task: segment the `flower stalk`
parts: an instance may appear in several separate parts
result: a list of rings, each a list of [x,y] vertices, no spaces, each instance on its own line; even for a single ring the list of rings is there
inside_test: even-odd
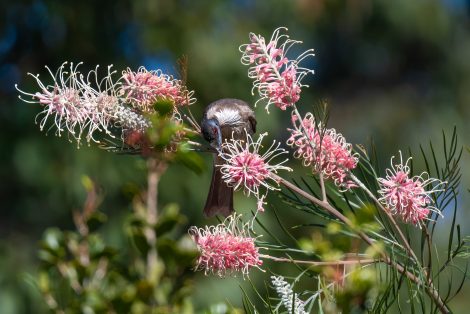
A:
[[[330,266],[349,265],[366,264],[370,264],[377,263],[381,261],[380,259],[372,259],[364,258],[344,260],[326,261],[317,261],[299,260],[287,258],[277,257],[272,256],[263,254],[260,254],[260,257],[278,262],[285,262],[297,264],[305,264],[313,267]]]
[[[146,239],[149,246],[149,250],[147,254],[147,275],[150,282],[156,282],[157,267],[158,261],[158,255],[156,246],[157,242],[157,234],[155,230],[155,226],[158,221],[158,188],[161,176],[165,171],[167,166],[165,162],[160,160],[156,157],[153,156],[148,158],[147,163],[148,172],[147,177],[147,184],[146,215],[147,225],[145,232]]]

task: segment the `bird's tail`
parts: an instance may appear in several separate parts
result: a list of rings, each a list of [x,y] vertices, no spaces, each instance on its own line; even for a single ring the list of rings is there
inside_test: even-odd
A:
[[[204,208],[204,215],[207,217],[211,217],[217,214],[220,214],[226,217],[230,215],[234,211],[233,204],[233,187],[229,187],[222,179],[222,174],[220,170],[216,165],[220,164],[222,161],[219,156],[215,156],[214,161],[213,171],[211,184],[209,190],[208,196]]]

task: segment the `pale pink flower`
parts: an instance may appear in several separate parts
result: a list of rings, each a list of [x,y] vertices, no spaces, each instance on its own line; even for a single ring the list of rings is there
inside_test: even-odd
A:
[[[171,76],[163,73],[161,70],[149,71],[142,66],[135,72],[130,69],[122,72],[122,85],[120,88],[120,94],[137,109],[146,112],[154,112],[153,106],[157,100],[169,100],[173,102],[176,107],[184,106],[188,106],[194,103],[196,99],[192,98],[194,91],[188,91],[185,85],[179,80],[175,79]]]
[[[225,160],[224,164],[219,167],[223,175],[222,177],[229,186],[233,186],[235,190],[243,189],[246,195],[254,194],[258,200],[257,207],[263,211],[264,197],[259,190],[262,186],[266,191],[276,189],[269,181],[274,181],[269,174],[275,173],[279,170],[293,171],[290,168],[282,165],[289,159],[286,159],[281,162],[273,164],[273,160],[279,156],[288,152],[280,147],[280,143],[273,142],[263,155],[259,152],[262,147],[261,141],[268,134],[266,133],[260,135],[256,141],[247,133],[245,140],[233,140],[223,143],[221,151],[219,155]]]
[[[107,75],[100,79],[98,73],[98,66],[87,74],[86,79],[82,76],[80,80],[84,106],[90,108],[88,117],[89,123],[101,126],[102,130],[111,136],[113,136],[109,130],[111,126],[121,129],[123,133],[130,131],[144,133],[146,129],[150,127],[150,123],[147,119],[143,117],[141,113],[124,104],[125,101],[119,96],[120,82],[114,82],[112,77],[118,71],[111,71],[112,66],[108,66]]]
[[[298,65],[306,58],[314,56],[313,50],[308,50],[303,53],[293,60],[287,58],[286,54],[291,47],[296,44],[302,42],[289,39],[288,35],[282,33],[286,28],[281,27],[275,30],[269,42],[266,44],[265,38],[260,35],[250,34],[250,43],[241,46],[240,50],[243,54],[241,60],[242,64],[250,65],[248,76],[255,80],[253,84],[253,89],[257,89],[262,99],[267,99],[266,109],[269,113],[269,105],[274,104],[282,110],[294,105],[300,98],[301,87],[307,87],[301,83],[302,79],[309,73],[314,73],[314,71]]]
[[[46,85],[41,82],[39,75],[27,74],[35,78],[40,90],[39,92],[32,93],[28,93],[21,90],[16,86],[17,90],[24,95],[31,97],[31,100],[23,99],[20,94],[19,98],[24,101],[30,103],[37,103],[45,108],[36,116],[36,122],[39,117],[43,117],[39,120],[39,124],[41,131],[45,128],[48,120],[52,119],[52,127],[56,127],[56,133],[59,137],[65,130],[75,137],[79,139],[85,127],[87,113],[85,108],[81,107],[81,102],[80,87],[78,83],[78,73],[77,69],[80,63],[75,66],[71,63],[69,71],[65,68],[68,62],[64,62],[59,68],[55,76],[47,66],[46,68],[53,79],[53,85]]]
[[[248,275],[250,268],[262,266],[262,261],[260,258],[259,250],[255,243],[255,238],[251,237],[246,226],[240,226],[239,220],[241,215],[234,214],[226,218],[224,222],[215,226],[207,226],[204,228],[198,228],[194,226],[189,229],[189,233],[196,244],[200,254],[197,260],[196,270],[203,270],[205,274],[212,273],[222,277],[228,274],[240,272],[244,275]]]
[[[76,64],[64,62],[54,75],[48,67],[46,67],[53,80],[52,84],[46,85],[39,79],[39,75],[28,74],[35,78],[40,90],[34,93],[25,92],[16,87],[21,94],[31,97],[31,101],[18,96],[24,101],[30,103],[37,103],[45,108],[37,115],[36,120],[40,117],[39,124],[41,131],[46,127],[47,121],[52,120],[52,124],[48,129],[56,128],[56,133],[59,137],[65,131],[80,144],[83,134],[87,142],[93,141],[98,142],[94,137],[96,132],[102,132],[114,138],[111,130],[116,127],[126,130],[133,130],[142,132],[151,125],[143,116],[124,106],[117,94],[117,89],[120,83],[113,81],[113,75],[117,72],[112,70],[112,66],[108,66],[107,73],[103,78],[98,78],[98,66],[85,76],[77,70],[81,63]]]
[[[410,168],[407,163],[412,159],[409,157],[404,164],[401,150],[400,153],[400,160],[398,164],[393,164],[394,155],[391,160],[391,168],[386,170],[386,178],[378,178],[380,189],[378,192],[381,196],[380,200],[393,215],[398,215],[405,223],[409,223],[420,226],[423,221],[429,219],[428,216],[432,211],[442,216],[441,211],[434,206],[434,202],[431,194],[442,191],[440,188],[445,184],[438,179],[433,178],[429,178],[428,174],[424,172],[419,176],[415,176],[411,177]]]
[[[294,157],[302,160],[304,166],[311,166],[315,173],[323,173],[325,179],[331,178],[337,186],[346,190],[356,186],[354,182],[347,176],[352,169],[356,168],[358,160],[357,156],[353,153],[351,144],[347,143],[344,137],[334,129],[326,129],[320,123],[316,123],[314,117],[311,113],[307,113],[303,120],[300,123],[295,113],[292,117],[292,122],[295,129],[288,129],[291,134],[290,138],[287,140],[287,144],[295,149]]]

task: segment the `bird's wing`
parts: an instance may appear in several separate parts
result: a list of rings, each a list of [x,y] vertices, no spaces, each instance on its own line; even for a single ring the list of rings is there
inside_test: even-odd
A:
[[[250,122],[252,132],[253,134],[256,133],[257,120],[256,119],[254,116],[249,116],[248,118],[249,124]]]

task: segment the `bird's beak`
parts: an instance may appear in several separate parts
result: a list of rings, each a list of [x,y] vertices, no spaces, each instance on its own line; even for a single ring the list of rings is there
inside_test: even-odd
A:
[[[217,146],[216,148],[219,153],[221,151],[222,143],[222,137],[221,132],[219,127],[217,134]]]

